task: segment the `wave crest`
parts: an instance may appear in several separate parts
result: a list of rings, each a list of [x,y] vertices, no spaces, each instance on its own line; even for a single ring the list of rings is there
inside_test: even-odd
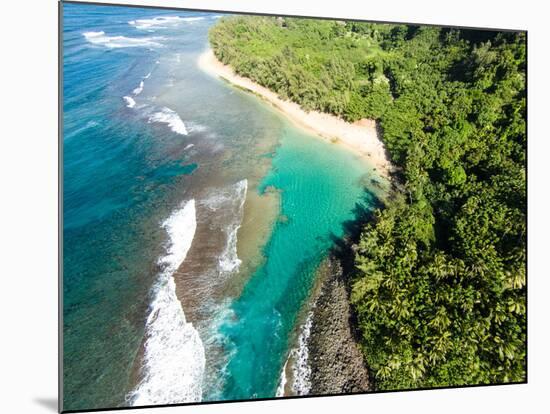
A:
[[[281,373],[278,386],[276,392],[276,397],[283,397],[285,394],[285,388],[288,380],[286,374],[288,361],[291,361],[292,379],[291,388],[293,395],[303,396],[308,395],[311,390],[311,367],[309,363],[309,358],[308,341],[311,334],[311,330],[313,321],[313,312],[310,310],[305,322],[302,326],[298,340],[298,346],[290,351],[288,358],[286,360]]]
[[[181,304],[176,295],[176,288],[173,274],[184,261],[191,246],[196,230],[196,219],[195,200],[190,200],[161,224],[170,237],[166,255],[158,260],[163,268],[153,288],[153,300],[150,305],[149,313],[146,323],[143,361],[140,373],[142,378],[135,389],[128,394],[127,401],[131,405],[169,404],[200,401],[202,397],[202,383],[205,367],[205,358],[204,347],[198,333],[191,323],[187,323]]]
[[[223,210],[223,214],[227,214],[230,219],[224,230],[226,234],[226,245],[219,258],[218,264],[219,269],[222,274],[234,273],[239,267],[242,261],[238,258],[237,251],[237,235],[238,231],[241,226],[244,213],[244,205],[246,198],[248,182],[245,178],[230,187],[220,191],[210,197],[206,202],[207,207],[212,211]]]
[[[124,96],[123,99],[125,100],[127,108],[133,108],[136,104],[135,100],[132,97],[128,96]]]
[[[103,46],[109,48],[143,47],[162,47],[162,44],[158,42],[164,38],[160,37],[145,37],[135,38],[123,36],[108,36],[102,31],[97,32],[84,32],[83,35],[88,42],[97,45]]]
[[[309,364],[309,352],[307,344],[311,333],[313,314],[311,311],[302,327],[302,330],[298,339],[298,347],[295,351],[295,362],[292,367],[293,375],[294,381],[293,379],[292,388],[297,395],[306,395],[310,392],[311,386],[310,378],[311,374],[311,368]]]
[[[138,29],[144,30],[149,29],[167,29],[177,25],[183,22],[190,22],[202,20],[205,18],[203,17],[190,17],[168,16],[161,16],[148,19],[140,19],[129,21],[128,23]]]
[[[186,128],[184,123],[176,112],[170,109],[171,108],[163,107],[160,112],[156,112],[152,114],[149,118],[149,123],[154,122],[167,124],[172,131],[177,133],[181,135],[188,135],[188,132]]]
[[[144,85],[144,81],[140,81],[140,82],[139,86],[134,89],[133,92],[134,95],[138,95],[143,91]]]

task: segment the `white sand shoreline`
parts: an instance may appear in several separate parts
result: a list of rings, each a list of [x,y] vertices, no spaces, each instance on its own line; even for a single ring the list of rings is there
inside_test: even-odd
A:
[[[216,58],[212,50],[208,49],[198,58],[198,66],[207,73],[215,77],[220,77],[237,86],[250,91],[260,96],[282,112],[295,124],[325,139],[337,144],[341,144],[353,150],[366,159],[377,171],[381,176],[388,177],[393,168],[387,157],[384,145],[378,134],[375,121],[366,119],[351,123],[345,121],[333,115],[314,111],[306,112],[298,104],[279,98],[277,94],[247,78],[237,75],[229,65],[225,65]]]

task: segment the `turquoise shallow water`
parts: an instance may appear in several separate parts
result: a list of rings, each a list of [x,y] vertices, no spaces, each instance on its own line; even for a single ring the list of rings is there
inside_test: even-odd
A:
[[[252,275],[241,296],[233,303],[233,318],[221,328],[234,354],[228,366],[227,383],[222,395],[226,399],[273,397],[288,350],[290,335],[301,307],[308,297],[314,281],[315,270],[333,245],[334,239],[343,237],[343,222],[354,219],[353,211],[357,204],[372,205],[374,201],[361,185],[366,173],[365,163],[347,150],[306,134],[289,125],[283,132],[280,146],[273,161],[272,169],[262,182],[261,190],[273,186],[281,192],[281,218],[275,225],[271,236],[264,249],[265,263]]]
[[[196,199],[197,230],[179,274],[188,273],[187,280],[174,276],[184,298],[182,305],[203,342],[207,367],[202,386],[202,400],[227,400],[274,396],[281,370],[287,356],[297,318],[311,291],[317,267],[343,232],[343,223],[351,219],[357,202],[370,207],[374,202],[364,187],[370,180],[369,167],[351,152],[306,133],[290,124],[283,116],[257,98],[206,75],[195,64],[207,44],[207,31],[217,20],[219,14],[75,4],[65,4],[63,15],[63,122],[63,409],[84,409],[126,406],[141,368],[145,326],[159,271],[159,261],[165,254],[170,239],[161,224],[187,201]],[[246,179],[249,194],[261,194],[274,188],[280,193],[279,219],[270,230],[265,245],[256,247],[263,253],[259,266],[224,276],[217,266],[228,247],[227,230],[241,219],[236,216],[207,208],[215,198]],[[168,123],[157,120],[174,113],[187,129],[187,135],[179,133]],[[182,384],[177,382],[159,385],[175,396]],[[129,108],[124,96],[131,96],[137,104]],[[228,200],[218,205],[231,206],[240,200]],[[161,404],[185,401],[160,398]],[[223,275],[230,288],[219,285]],[[158,24],[158,17],[175,18]],[[134,92],[143,81],[143,91]]]

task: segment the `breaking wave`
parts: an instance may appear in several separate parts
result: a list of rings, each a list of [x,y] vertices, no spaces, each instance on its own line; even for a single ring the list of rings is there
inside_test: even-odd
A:
[[[134,89],[133,92],[134,95],[138,95],[143,91],[144,85],[144,81],[140,81],[140,82],[139,86]]]
[[[237,252],[237,234],[242,222],[248,185],[248,181],[244,179],[231,186],[214,194],[205,202],[209,209],[220,214],[227,214],[229,218],[228,223],[223,231],[226,233],[226,243],[218,261],[218,266],[221,273],[226,274],[232,273],[239,268],[241,261],[238,257]]]
[[[285,386],[288,381],[286,373],[289,361],[291,362],[292,378],[291,388],[292,394],[301,396],[308,395],[311,389],[311,368],[309,362],[309,358],[308,341],[311,333],[313,312],[310,312],[305,322],[302,326],[298,341],[297,347],[292,349],[289,353],[281,372],[279,381],[275,397],[281,397],[285,396]]]
[[[136,104],[135,100],[132,97],[128,96],[124,96],[123,99],[125,100],[127,108],[133,108]]]
[[[93,44],[103,46],[109,48],[141,47],[162,47],[162,44],[157,41],[164,39],[161,37],[143,37],[137,38],[122,36],[108,36],[102,31],[98,32],[84,32],[83,35],[87,41]]]
[[[310,392],[311,386],[310,378],[311,376],[311,368],[308,361],[309,357],[308,342],[311,333],[313,313],[310,312],[303,326],[298,339],[298,348],[294,350],[295,361],[292,367],[293,377],[292,390],[298,395],[306,395]]]
[[[134,406],[160,404],[169,404],[200,401],[202,396],[202,383],[205,367],[205,358],[204,347],[198,333],[191,323],[187,323],[181,304],[176,295],[176,288],[173,274],[184,261],[191,246],[196,230],[196,221],[195,200],[190,200],[181,208],[175,211],[162,225],[169,235],[169,242],[165,256],[159,259],[159,265],[163,267],[153,288],[153,299],[149,308],[149,315],[146,322],[143,362],[140,370],[141,380],[133,391],[128,394],[127,399],[128,403]]]
[[[285,394],[285,387],[287,382],[286,371],[287,366],[288,362],[288,357],[283,367],[280,378],[278,387],[277,388],[275,397],[283,397]]]
[[[202,20],[205,18],[203,17],[190,17],[168,16],[160,16],[149,19],[141,19],[129,21],[128,23],[133,26],[137,29],[145,30],[150,29],[167,29],[175,26],[183,22],[190,22]]]
[[[154,122],[167,124],[172,131],[181,135],[188,135],[188,132],[186,128],[184,123],[177,113],[169,108],[165,107],[158,112],[153,113],[149,118],[148,122],[150,123]]]

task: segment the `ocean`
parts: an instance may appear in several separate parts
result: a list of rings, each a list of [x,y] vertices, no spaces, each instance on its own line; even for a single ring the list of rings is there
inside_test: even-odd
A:
[[[274,397],[290,350],[303,342],[298,338],[318,268],[358,210],[376,205],[369,184],[375,173],[357,154],[298,129],[267,103],[203,72],[197,65],[198,56],[208,47],[208,30],[222,16],[214,13],[76,4],[63,4],[63,179],[63,408],[67,410]]]

